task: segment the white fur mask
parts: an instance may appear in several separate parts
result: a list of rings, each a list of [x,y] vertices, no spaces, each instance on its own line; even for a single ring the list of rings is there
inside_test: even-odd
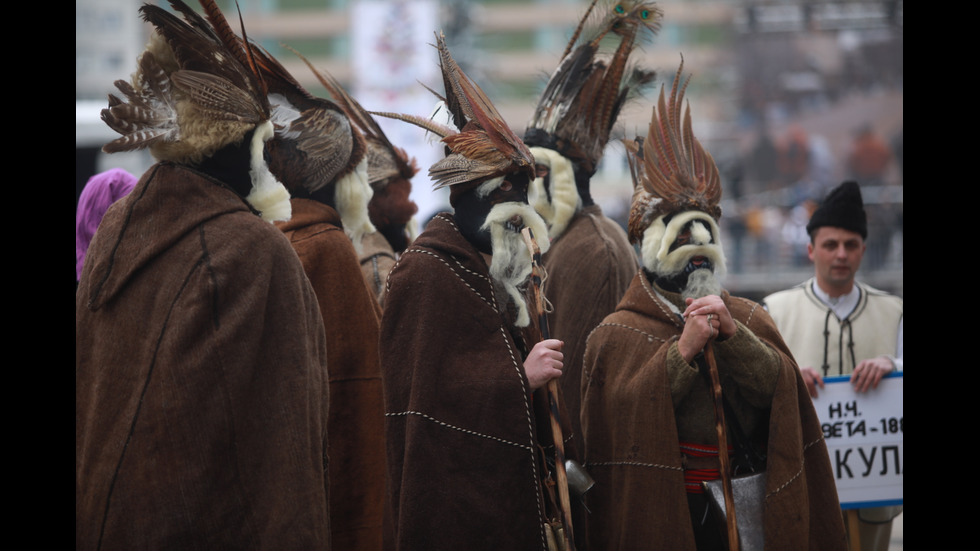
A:
[[[641,246],[641,257],[643,265],[650,272],[667,277],[679,274],[684,270],[691,258],[702,255],[713,263],[715,277],[721,277],[727,272],[724,253],[720,243],[720,231],[714,219],[703,211],[691,210],[674,215],[668,224],[664,223],[664,216],[660,216],[644,231]],[[692,222],[690,242],[670,252],[670,247],[675,241],[678,235],[688,222]]]
[[[553,150],[540,147],[531,147],[530,149],[537,163],[547,166],[549,171],[551,197],[549,201],[543,178],[537,178],[531,183],[528,194],[530,203],[549,225],[549,237],[553,239],[563,233],[571,219],[581,208],[582,202],[576,187],[573,165],[571,161]]]
[[[492,255],[490,270],[491,277],[497,284],[501,285],[517,307],[518,315],[515,325],[519,327],[529,326],[530,318],[525,298],[519,287],[526,282],[531,273],[532,265],[531,255],[520,233],[506,227],[507,222],[516,215],[521,216],[524,225],[530,228],[534,235],[547,235],[546,223],[527,203],[509,202],[495,205],[488,215],[481,229],[489,229],[491,235]],[[542,254],[548,250],[550,243],[548,239],[540,239],[538,245]]]

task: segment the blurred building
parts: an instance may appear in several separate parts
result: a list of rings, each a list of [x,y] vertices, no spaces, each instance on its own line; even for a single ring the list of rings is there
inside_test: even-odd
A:
[[[724,221],[733,267],[728,286],[746,295],[758,296],[806,277],[809,267],[799,265],[799,253],[780,236],[798,235],[792,228],[806,200],[814,201],[846,175],[844,163],[858,127],[872,128],[888,143],[901,144],[903,109],[903,0],[665,0],[657,3],[664,10],[663,28],[651,44],[644,44],[640,60],[658,71],[658,81],[668,87],[681,58],[693,78],[687,96],[695,115],[695,132],[715,157],[725,180]],[[434,50],[427,52],[434,30],[443,31],[458,63],[484,89],[517,133],[522,131],[538,96],[588,2],[579,0],[238,0],[248,35],[273,53],[313,94],[326,94],[302,60],[281,46],[285,42],[349,87],[368,109],[426,114],[435,100],[417,81],[440,91]],[[143,0],[77,0],[76,5],[76,182],[115,165],[140,175],[152,161],[146,154],[104,156],[98,149],[114,135],[97,117],[116,78],[128,79],[148,32],[137,11]],[[610,216],[625,222],[632,187],[621,145],[615,138],[646,134],[656,91],[626,108],[594,181],[593,194]],[[901,295],[901,151],[880,182],[866,192],[867,201],[887,214],[876,216],[889,248],[875,252],[874,271],[863,275],[873,284]],[[792,176],[779,172],[779,159],[787,154],[792,131],[805,135],[804,162]],[[415,132],[415,143],[405,144],[425,168],[440,151]],[[431,214],[424,205],[441,205],[425,184],[423,169],[415,184],[420,218]],[[237,2],[221,0],[217,2],[234,23]],[[413,140],[402,122],[393,141]]]

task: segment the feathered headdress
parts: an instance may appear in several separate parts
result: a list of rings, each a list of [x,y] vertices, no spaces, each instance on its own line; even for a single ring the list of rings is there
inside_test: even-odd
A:
[[[452,185],[450,199],[492,178],[524,172],[532,179],[534,175],[534,159],[527,147],[513,132],[479,86],[468,78],[452,57],[441,34],[437,34],[437,46],[444,83],[445,97],[430,89],[445,105],[451,118],[451,126],[417,116],[375,112],[373,114],[401,120],[417,125],[440,137],[448,150],[448,155],[430,167],[429,174],[434,181],[434,190]]]
[[[716,221],[721,217],[720,201],[722,190],[718,169],[713,159],[693,134],[690,106],[682,112],[681,104],[691,76],[682,81],[683,58],[672,84],[669,100],[665,99],[665,90],[663,86],[651,121],[646,139],[637,139],[626,143],[634,187],[633,199],[628,224],[630,241],[638,242],[652,222],[662,216],[692,210],[703,211]]]
[[[345,231],[359,250],[362,235],[376,231],[368,216],[368,204],[373,192],[368,183],[367,145],[364,138],[341,107],[329,100],[312,95],[267,51],[256,48],[257,65],[268,84],[275,134],[269,145],[269,167],[294,194],[306,196],[318,192],[326,192],[326,196],[316,196],[337,209],[341,217]]]
[[[361,234],[375,231],[367,213],[367,204],[371,196],[371,190],[366,181],[366,145],[363,137],[352,125],[343,110],[331,101],[312,95],[293,77],[275,57],[243,36],[238,38],[228,27],[222,39],[238,49],[249,53],[249,62],[265,84],[274,134],[267,147],[269,169],[293,195],[307,197],[322,190],[329,190],[325,199],[340,212],[345,231],[358,248]],[[210,19],[224,19],[212,0],[201,0]]]
[[[346,113],[336,103],[310,94],[268,51],[256,47],[256,63],[268,85],[273,123],[276,129],[276,136],[270,144],[270,166],[289,189],[313,192],[334,183],[354,171],[365,158],[366,148],[364,137],[352,125]]]
[[[655,78],[655,72],[637,67],[627,69],[628,60],[637,43],[659,32],[662,11],[653,2],[631,1],[613,2],[594,14],[597,1],[593,0],[570,41],[559,65],[549,80],[525,132],[524,140],[526,144],[555,150],[578,165],[588,175],[594,173],[618,116],[626,101],[636,95]],[[619,41],[616,49],[609,59],[598,59],[601,41],[613,34]],[[575,46],[585,27],[592,27],[587,39]]]
[[[362,107],[332,75],[319,70],[303,55],[290,48],[311,70],[336,103],[364,136],[367,142],[368,168],[368,180],[373,185],[393,177],[411,179],[418,171],[415,159],[409,157],[404,150],[393,145],[370,113]]]
[[[237,141],[259,124],[269,119],[270,109],[263,84],[249,66],[235,61],[240,58],[223,43],[211,25],[179,0],[171,0],[171,5],[186,16],[187,22],[157,6],[146,4],[139,9],[143,19],[156,28],[145,51],[141,55],[131,83],[121,80],[114,82],[125,99],[109,94],[109,108],[102,110],[102,120],[122,136],[104,145],[103,150],[108,153],[148,148],[157,159],[196,164],[224,146]]]
[[[416,160],[409,157],[405,150],[393,145],[370,112],[364,109],[331,74],[318,70],[306,57],[290,48],[310,69],[338,105],[365,138],[367,149],[367,179],[374,192],[368,207],[372,222],[378,227],[403,226],[409,223],[419,207],[409,199],[411,191],[411,179],[418,171]]]
[[[109,94],[109,107],[101,111],[102,121],[123,136],[103,145],[103,151],[111,153],[148,148],[157,160],[197,165],[228,145],[240,143],[248,133],[254,131],[251,146],[252,193],[246,198],[268,220],[287,219],[289,215],[288,194],[269,172],[263,157],[264,142],[271,137],[270,109],[264,81],[255,69],[250,50],[240,42],[228,39],[235,34],[212,1],[201,0],[208,14],[207,20],[179,0],[170,0],[170,5],[184,16],[184,20],[155,5],[145,4],[139,10],[144,20],[152,24],[155,31],[140,58],[131,83],[120,79],[114,83],[124,98]]]

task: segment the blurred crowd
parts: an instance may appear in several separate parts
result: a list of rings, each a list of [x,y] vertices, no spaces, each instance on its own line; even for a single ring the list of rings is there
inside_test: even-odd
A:
[[[865,195],[869,220],[869,247],[864,266],[866,270],[900,269],[902,260],[903,199],[902,186],[902,130],[888,137],[868,124],[854,130],[844,155],[835,155],[826,137],[806,131],[798,126],[791,126],[781,135],[774,135],[764,130],[759,132],[752,148],[728,168],[728,203],[724,229],[730,236],[732,272],[739,272],[806,267],[809,263],[806,253],[807,234],[804,228],[814,209],[827,192],[843,179],[852,179],[859,182]]]

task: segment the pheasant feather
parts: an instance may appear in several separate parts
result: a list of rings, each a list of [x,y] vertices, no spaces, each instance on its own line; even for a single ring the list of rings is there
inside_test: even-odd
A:
[[[419,171],[414,159],[410,159],[404,150],[393,145],[373,116],[359,104],[333,76],[316,68],[308,59],[291,47],[285,46],[300,58],[308,67],[332,97],[335,102],[346,114],[352,123],[356,125],[366,139],[369,157],[368,172],[368,181],[373,185],[396,176],[409,180]]]
[[[631,240],[636,241],[650,222],[658,217],[687,210],[700,210],[719,220],[721,215],[720,202],[722,189],[718,169],[711,156],[694,135],[690,105],[684,108],[684,95],[691,78],[682,79],[683,57],[667,97],[663,86],[645,139],[641,138],[626,143],[634,187],[634,192],[628,226]]]
[[[595,171],[620,112],[627,102],[641,93],[655,79],[655,72],[638,67],[629,67],[629,60],[636,47],[659,31],[662,12],[654,3],[638,1],[602,2],[593,1],[577,26],[558,66],[548,81],[525,132],[524,139],[530,145],[554,149],[577,164],[590,175]],[[603,43],[607,38],[619,41],[611,54],[603,54]]]
[[[338,105],[326,99],[315,96],[308,91],[269,52],[254,46],[252,57],[268,88],[276,132],[270,143],[270,167],[290,190],[313,192],[331,184],[354,172],[365,156],[366,146],[364,139]]]
[[[445,91],[445,97],[433,92],[444,103],[451,114],[455,129],[434,121],[410,115],[378,112],[372,114],[393,118],[419,126],[441,137],[449,152],[447,156],[430,167],[429,174],[434,181],[434,189],[458,184],[477,182],[515,172],[525,172],[529,177],[533,177],[534,159],[526,145],[509,127],[481,88],[468,78],[452,57],[445,42],[445,37],[440,34],[436,38]]]
[[[115,83],[122,97],[109,94],[109,106],[101,112],[103,120],[122,136],[104,145],[103,151],[116,152],[147,148],[160,160],[197,163],[228,144],[239,142],[247,133],[269,118],[269,105],[255,74],[247,67],[238,62],[235,53],[221,41],[210,24],[179,0],[170,0],[171,6],[185,18],[181,18],[158,6],[147,4],[140,8],[141,17],[155,28],[147,48],[140,57],[132,82],[119,81]]]

